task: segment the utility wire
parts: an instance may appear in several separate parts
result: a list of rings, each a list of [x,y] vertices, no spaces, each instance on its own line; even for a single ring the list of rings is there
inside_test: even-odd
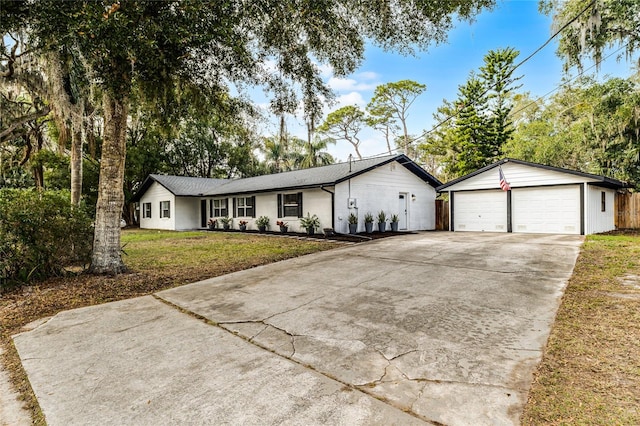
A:
[[[619,48],[605,57],[601,59],[589,67],[581,71],[576,75],[567,80],[567,81],[560,84],[554,88],[543,95],[537,98],[521,108],[511,113],[511,115],[515,115],[525,110],[532,105],[545,98],[557,91],[561,88],[566,86],[573,81],[583,76],[584,74],[592,69],[597,67],[603,62],[627,47],[631,42],[630,42],[625,45]]]
[[[527,62],[543,49],[564,30],[572,24],[588,10],[594,6],[597,0],[592,0],[585,8],[580,11],[577,15],[567,22],[532,53],[513,67],[511,71],[502,79],[486,89],[480,96],[483,96],[500,84],[507,78],[511,76],[515,70]],[[408,145],[422,138],[431,133],[454,118],[458,116],[458,112],[455,113],[448,116],[436,124],[429,130],[424,131],[418,136],[406,142],[394,150],[406,149]],[[371,156],[372,157],[377,157],[387,154],[387,152],[382,153]],[[465,104],[457,110],[459,111],[469,106],[469,104]],[[559,89],[560,85],[554,91]],[[608,55],[606,59],[612,55]]]

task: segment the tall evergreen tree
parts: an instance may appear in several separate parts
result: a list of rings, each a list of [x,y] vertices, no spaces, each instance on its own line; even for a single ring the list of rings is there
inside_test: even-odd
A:
[[[514,49],[508,48],[489,52],[484,56],[484,64],[477,75],[472,72],[467,82],[458,88],[458,97],[454,102],[445,101],[434,116],[435,120],[441,125],[435,131],[429,134],[420,146],[422,156],[431,162],[441,162],[443,169],[435,172],[441,177],[450,179],[469,173],[496,161],[503,156],[502,148],[514,132],[510,116],[513,106],[513,94],[520,86],[515,84],[521,77],[513,77],[513,64],[518,54]]]

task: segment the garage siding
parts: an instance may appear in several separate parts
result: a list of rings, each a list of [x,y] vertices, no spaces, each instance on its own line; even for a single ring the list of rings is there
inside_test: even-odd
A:
[[[450,229],[457,231],[477,231],[566,234],[592,234],[615,229],[614,204],[616,190],[611,188],[622,187],[623,183],[599,176],[513,160],[504,160],[481,171],[472,173],[438,189],[450,193]],[[499,171],[501,167],[511,189],[510,196],[499,189]]]
[[[587,215],[586,222],[587,226],[586,233],[589,234],[604,232],[615,229],[614,205],[616,190],[589,185],[587,191]],[[604,207],[602,201],[602,193],[604,193]]]

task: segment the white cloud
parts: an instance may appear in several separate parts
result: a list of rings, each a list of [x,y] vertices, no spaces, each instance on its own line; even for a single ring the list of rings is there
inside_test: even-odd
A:
[[[364,82],[351,78],[343,78],[331,77],[327,83],[332,89],[339,92],[350,91],[367,91],[372,90],[376,87],[375,83]]]
[[[365,71],[358,74],[356,76],[364,80],[378,80],[379,78],[379,74],[376,73],[371,71]]]
[[[335,109],[345,106],[350,105],[356,105],[363,106],[367,104],[362,95],[362,94],[356,91],[351,92],[338,96],[336,100],[336,105]]]

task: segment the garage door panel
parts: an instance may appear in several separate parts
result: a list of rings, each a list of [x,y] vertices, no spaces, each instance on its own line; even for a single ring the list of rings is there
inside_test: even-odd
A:
[[[513,232],[538,233],[580,234],[580,186],[556,186],[554,187],[512,189],[512,222]]]
[[[492,191],[479,191],[455,193],[453,207],[454,229],[457,231],[472,231],[503,232],[507,232],[507,199],[506,192],[500,190],[498,191],[490,190]]]

